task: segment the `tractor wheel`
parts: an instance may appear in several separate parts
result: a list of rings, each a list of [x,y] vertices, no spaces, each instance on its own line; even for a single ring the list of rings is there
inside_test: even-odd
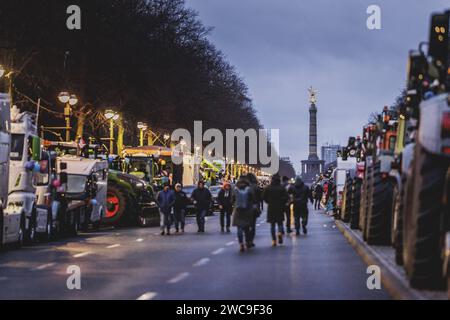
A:
[[[360,214],[359,225],[360,229],[362,232],[364,240],[366,240],[365,237],[366,221],[366,217],[368,213],[370,202],[371,181],[372,177],[372,167],[368,167],[366,171],[365,179],[364,179],[361,197],[362,197],[362,200],[360,208]]]
[[[443,221],[445,208],[443,202],[443,191],[445,187],[445,177],[448,169],[449,163],[441,158],[429,154],[418,144],[415,145],[414,155],[413,174],[412,176],[414,188],[412,195],[409,199],[412,203],[410,212],[405,210],[404,221],[404,266],[412,287],[423,289],[442,289],[445,285],[443,277],[442,268],[443,263],[441,255],[444,242]]]
[[[390,229],[391,219],[390,217],[392,209],[392,199],[393,183],[389,180],[383,180],[380,170],[380,162],[377,162],[373,169],[372,192],[370,204],[367,216],[365,237],[368,244],[375,245],[387,245],[390,241]]]
[[[351,207],[351,201],[352,187],[353,181],[349,176],[346,180],[346,184],[344,190],[344,195],[342,200],[342,204],[341,217],[342,221],[348,223],[350,219]]]
[[[401,190],[397,184],[394,186],[393,197],[393,203],[391,216],[392,220],[391,225],[391,242],[395,250],[395,260],[398,265],[403,265],[403,258],[402,254],[403,248],[403,239],[402,241],[403,233],[403,205],[406,182],[406,178],[402,177],[402,186]]]
[[[130,200],[126,193],[117,185],[109,185],[107,193],[107,203],[106,210],[105,223],[112,224],[112,225],[125,224],[131,221],[130,217],[126,217],[132,215],[133,215],[132,205]]]
[[[349,223],[351,229],[357,229],[359,224],[360,202],[361,204],[361,193],[362,183],[361,179],[354,178],[356,179],[353,180],[351,198],[350,215],[350,219]]]

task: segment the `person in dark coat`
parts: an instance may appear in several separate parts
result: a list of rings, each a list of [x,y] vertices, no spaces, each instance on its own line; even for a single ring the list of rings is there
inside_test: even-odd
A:
[[[232,191],[231,186],[228,182],[224,182],[222,189],[219,192],[217,200],[219,205],[220,213],[220,220],[221,232],[225,232],[225,224],[226,226],[226,232],[230,233],[231,217],[233,209],[233,189]]]
[[[308,211],[308,206],[307,204],[309,199],[313,204],[313,199],[311,189],[307,186],[303,182],[300,177],[297,177],[294,186],[290,188],[289,193],[292,194],[292,200],[294,208],[294,221],[295,225],[296,235],[300,235],[300,218],[302,225],[302,230],[304,234],[307,234],[307,230],[308,216],[309,212]]]
[[[257,219],[261,214],[261,207],[260,207],[262,196],[261,190],[259,186],[258,185],[258,181],[256,176],[252,173],[248,173],[247,178],[250,184],[250,189],[252,193],[253,205],[252,203],[253,209],[252,225],[250,227],[250,240],[248,245],[251,248],[255,246],[254,241],[255,236],[256,232],[256,225]]]
[[[175,195],[174,210],[174,216],[176,233],[180,232],[179,231],[180,226],[181,228],[181,232],[185,233],[184,232],[185,224],[185,212],[188,201],[186,193],[182,190],[182,187],[180,183],[177,183],[175,186],[174,197]]]
[[[315,199],[314,205],[314,209],[319,210],[320,210],[320,204],[323,196],[323,192],[324,192],[323,188],[320,182],[318,182],[314,190],[315,195],[314,199]]]
[[[250,229],[253,223],[254,210],[253,205],[253,196],[248,179],[244,176],[241,176],[238,181],[236,185],[236,189],[234,193],[234,201],[235,205],[233,213],[233,226],[237,226],[237,234],[239,242],[241,252],[244,252],[246,248],[244,244],[244,237],[248,249],[251,247],[251,238]]]
[[[289,198],[286,204],[285,205],[284,212],[286,219],[286,231],[288,234],[292,232],[291,225],[291,214]],[[290,186],[289,183],[289,179],[287,176],[283,176],[282,178],[281,185],[287,191],[288,191]],[[284,235],[284,228],[282,232]]]
[[[272,177],[270,185],[264,190],[263,195],[263,199],[268,205],[267,218],[267,222],[271,224],[272,245],[277,246],[276,226],[278,226],[278,243],[281,244],[283,243],[283,233],[282,235],[284,217],[285,207],[289,197],[287,192],[285,188],[281,186],[281,181],[280,176],[277,174]]]
[[[156,202],[158,206],[160,211],[161,227],[161,235],[164,235],[166,230],[168,235],[170,235],[171,217],[172,212],[172,208],[175,202],[175,197],[172,190],[170,190],[169,184],[165,182],[163,189],[157,194]]]
[[[204,181],[199,181],[197,188],[193,192],[191,197],[196,208],[197,213],[196,218],[197,218],[198,232],[205,232],[205,217],[207,213],[211,207],[212,196],[210,192],[204,185]]]

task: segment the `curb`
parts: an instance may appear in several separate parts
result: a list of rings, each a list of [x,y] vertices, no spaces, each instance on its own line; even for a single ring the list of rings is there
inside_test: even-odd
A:
[[[365,243],[359,234],[341,221],[339,220],[334,220],[337,227],[367,265],[376,265],[380,267],[382,276],[381,281],[384,288],[395,300],[428,300],[429,298],[422,294],[417,290],[411,289],[406,279],[394,268],[379,254],[371,247]]]

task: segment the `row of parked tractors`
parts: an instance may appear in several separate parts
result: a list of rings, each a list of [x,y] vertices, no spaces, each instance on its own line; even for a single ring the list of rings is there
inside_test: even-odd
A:
[[[9,94],[0,94],[0,247],[6,244],[30,244],[36,241],[46,241],[64,236],[75,236],[80,229],[98,229],[101,224],[112,225],[132,224],[144,226],[159,222],[159,214],[154,198],[153,188],[150,183],[151,176],[142,177],[123,170],[113,170],[113,165],[117,167],[118,158],[113,160],[97,145],[91,145],[78,142],[58,142],[41,139],[37,134],[36,113],[22,112],[10,104]],[[153,155],[138,158],[150,167],[156,159]]]
[[[424,289],[443,289],[448,285],[450,270],[449,262],[450,248],[450,56],[449,28],[450,11],[431,15],[429,43],[420,43],[418,50],[409,51],[407,78],[407,87],[400,102],[392,107],[387,107],[363,128],[361,137],[349,139],[349,144],[343,151],[349,157],[356,157],[356,166],[347,172],[347,177],[342,197],[342,205],[337,214],[344,222],[348,222],[351,228],[361,230],[364,240],[371,245],[392,245],[395,249],[395,258],[398,265],[403,265],[412,287]]]

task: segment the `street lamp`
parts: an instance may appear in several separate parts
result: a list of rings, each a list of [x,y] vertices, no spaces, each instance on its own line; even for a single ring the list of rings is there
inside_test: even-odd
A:
[[[137,125],[138,130],[139,128],[140,138],[140,146],[142,147],[144,144],[144,133],[147,129],[148,127],[146,123],[142,122],[138,122]]]
[[[0,78],[2,78],[6,72],[5,67],[4,69],[3,65],[0,65]]]
[[[169,141],[170,137],[170,135],[166,133],[166,134],[163,135],[164,142],[166,147],[167,147],[167,142]]]
[[[114,144],[114,121],[116,121],[119,119],[119,115],[116,111],[109,109],[107,109],[104,115],[107,120],[109,120],[110,130],[110,135],[109,139],[110,143],[109,152],[111,154],[113,154]]]
[[[66,125],[65,129],[66,131],[66,142],[70,142],[70,134],[71,126],[70,119],[72,111],[71,107],[77,104],[78,103],[78,99],[75,94],[70,94],[65,91],[63,91],[58,94],[58,100],[65,105],[64,112],[65,119]]]

